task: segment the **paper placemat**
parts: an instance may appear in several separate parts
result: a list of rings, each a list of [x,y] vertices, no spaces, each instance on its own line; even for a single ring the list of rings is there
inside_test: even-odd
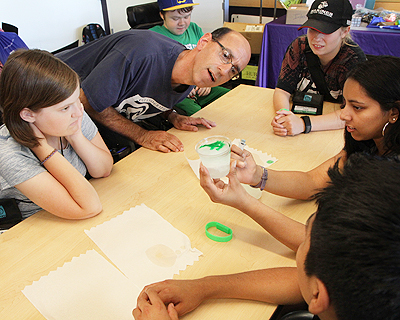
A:
[[[74,320],[126,320],[133,320],[132,311],[136,304],[136,300],[140,292],[140,288],[127,278],[95,250],[90,250],[66,263],[61,267],[36,281],[31,285],[25,287],[22,291],[27,298],[46,319],[52,319],[63,320],[67,319]]]
[[[85,232],[114,264],[132,281],[141,288],[148,284],[159,281],[172,278],[174,274],[178,274],[180,270],[184,270],[188,265],[192,265],[202,254],[199,250],[192,248],[189,238],[184,234],[175,228],[155,211],[143,204],[133,208],[114,218]]]

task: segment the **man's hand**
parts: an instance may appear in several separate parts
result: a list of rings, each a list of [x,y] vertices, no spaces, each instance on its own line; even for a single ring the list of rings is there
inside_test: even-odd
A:
[[[180,115],[176,112],[172,112],[168,117],[169,122],[171,122],[174,126],[176,128],[180,130],[191,131],[197,132],[198,130],[197,124],[198,125],[202,125],[209,129],[216,126],[216,123],[212,121],[202,118],[197,118]]]
[[[140,145],[148,149],[165,152],[165,153],[174,152],[179,152],[184,150],[183,143],[175,136],[165,131],[145,131],[141,137],[137,141]]]
[[[170,303],[166,309],[165,305],[154,289],[149,288],[141,292],[138,298],[137,307],[133,310],[132,314],[136,320],[178,320],[178,316],[177,312],[174,307],[173,303]]]

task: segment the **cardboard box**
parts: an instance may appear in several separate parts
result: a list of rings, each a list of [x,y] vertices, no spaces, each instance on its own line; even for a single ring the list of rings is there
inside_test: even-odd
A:
[[[286,24],[301,25],[307,20],[307,16],[306,15],[309,9],[304,2],[300,4],[294,4],[289,7],[287,11],[286,18]]]
[[[230,28],[240,33],[249,41],[251,48],[251,53],[254,54],[260,54],[262,43],[263,34],[264,28],[264,24],[254,24],[240,23],[236,22],[236,23],[225,22],[223,26],[226,27]]]
[[[251,65],[247,65],[243,70],[241,74],[241,78],[244,80],[250,80],[255,81],[257,77],[258,66]]]

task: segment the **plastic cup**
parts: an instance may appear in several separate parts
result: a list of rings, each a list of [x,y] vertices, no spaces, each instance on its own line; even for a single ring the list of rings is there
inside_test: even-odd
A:
[[[227,137],[221,136],[212,136],[201,140],[197,144],[195,148],[198,154],[203,165],[209,170],[210,176],[214,179],[222,178],[228,174],[230,169],[230,163],[231,141]]]

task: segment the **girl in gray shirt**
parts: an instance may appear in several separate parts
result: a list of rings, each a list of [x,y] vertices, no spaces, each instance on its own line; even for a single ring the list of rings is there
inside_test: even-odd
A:
[[[63,62],[49,53],[41,50],[19,50],[10,55],[0,77],[0,103],[3,113],[4,124],[0,128],[0,199],[15,198],[24,219],[42,209],[60,217],[68,219],[82,219],[91,217],[101,212],[102,207],[96,192],[85,176],[87,174],[95,178],[109,176],[113,162],[111,155],[92,121],[85,113],[79,99],[80,92],[79,79],[76,73]]]

